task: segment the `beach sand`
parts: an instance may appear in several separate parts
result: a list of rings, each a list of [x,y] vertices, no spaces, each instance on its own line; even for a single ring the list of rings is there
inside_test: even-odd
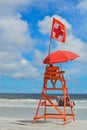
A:
[[[17,118],[13,119],[5,119],[1,118],[0,121],[0,130],[87,130],[87,121],[85,120],[86,121],[80,120],[79,122],[79,120],[74,122],[70,122],[65,125],[62,125],[62,123],[56,120],[48,120],[47,122],[39,121],[35,124],[32,124],[32,120],[20,119],[15,119]]]
[[[72,120],[66,123],[68,124],[64,125],[63,126],[63,122],[62,120],[54,119],[47,119],[47,120],[45,123],[43,120],[39,120],[34,124],[32,124],[33,119],[36,109],[36,108],[26,106],[24,107],[22,106],[18,107],[20,106],[15,107],[9,106],[5,107],[7,106],[0,106],[0,130],[87,130],[87,116],[86,118],[87,113],[87,109],[76,109],[75,111],[76,117],[76,121],[72,121]]]

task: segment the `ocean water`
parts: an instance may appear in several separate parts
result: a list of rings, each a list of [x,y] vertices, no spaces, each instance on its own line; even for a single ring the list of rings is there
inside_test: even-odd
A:
[[[40,94],[0,94],[0,117],[10,117],[14,118],[14,117],[18,118],[33,119],[34,115],[35,114],[38,103],[39,102]],[[74,110],[76,115],[76,119],[87,120],[87,94],[70,94],[71,100],[75,102],[75,105]],[[57,96],[57,94],[54,95]],[[53,95],[55,94],[50,94]]]
[[[36,100],[40,98],[40,94],[12,94],[4,93],[0,93],[0,99],[36,99]],[[87,100],[87,94],[70,94],[71,99],[74,100]],[[58,95],[62,95],[60,94],[50,94],[48,95],[53,95],[57,96]]]
[[[39,101],[40,95],[41,94],[0,94],[0,106],[16,106],[17,108],[17,106],[32,107],[36,107]],[[82,108],[87,109],[87,94],[70,94],[71,100],[75,102],[75,106],[76,108],[80,108],[81,109]],[[59,96],[57,94],[49,94],[52,95]]]

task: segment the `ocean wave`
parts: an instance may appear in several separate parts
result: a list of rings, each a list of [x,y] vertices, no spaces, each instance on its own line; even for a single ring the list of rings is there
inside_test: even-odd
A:
[[[0,99],[0,107],[4,106],[9,107],[36,107],[37,103],[38,105],[39,100],[33,99]]]
[[[40,100],[36,99],[0,99],[0,103],[5,102],[20,102],[24,103],[31,102],[38,102]]]
[[[9,107],[37,107],[38,103],[39,103],[39,99],[0,99],[0,107],[4,107],[2,106],[6,107],[4,106]],[[87,109],[87,100],[74,100],[75,104],[75,109]],[[56,101],[55,102],[56,104]]]

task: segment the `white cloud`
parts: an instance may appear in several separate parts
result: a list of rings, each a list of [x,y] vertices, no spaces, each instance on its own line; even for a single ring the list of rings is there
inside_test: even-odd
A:
[[[39,68],[42,64],[42,61],[44,57],[45,54],[39,50],[37,48],[34,52],[33,62],[32,60],[32,62],[38,67],[39,65]]]
[[[27,22],[26,22],[22,20],[17,16],[16,17],[12,18],[14,17],[8,17],[0,19],[0,44],[1,42],[0,47],[0,49],[4,51],[4,50],[8,51],[6,50],[12,51],[16,51],[14,50],[18,51],[21,51],[25,49],[26,51],[26,49],[30,50],[32,47],[33,43],[34,43],[32,39],[29,35],[29,31],[28,27],[29,29]]]
[[[29,36],[28,24],[24,21],[22,20],[18,17],[14,18],[10,17],[8,18],[6,18],[0,19],[0,44],[1,42],[0,47],[1,50],[5,50],[6,48],[6,52],[8,50],[15,51],[15,49],[17,50],[18,48],[18,51],[23,51],[21,50],[25,48],[24,47],[28,48],[26,47],[31,48],[29,47],[31,43],[31,41],[33,46],[33,41]]]
[[[47,16],[43,19],[45,20],[39,21],[38,22],[39,31],[43,34],[50,34],[51,30],[52,21],[53,17],[54,17],[61,21],[66,25],[67,33],[70,33],[71,31],[72,26],[63,18],[57,15],[53,15],[52,17],[48,16]]]
[[[37,68],[31,63],[23,58],[22,53],[28,52],[28,53],[32,51],[34,48],[35,40],[32,39],[30,34],[29,25],[27,22],[21,19],[21,15],[18,13],[18,9],[23,6],[27,6],[28,0],[23,1],[19,0],[12,1],[8,0],[6,1],[2,0],[4,1],[0,1],[0,77],[7,76],[17,78],[37,78],[39,77],[39,73],[37,73]]]
[[[38,77],[39,79],[40,76],[37,69],[35,67],[34,68],[30,62],[24,59],[20,59],[22,60],[18,63],[18,71],[15,71],[12,75],[12,77],[17,78],[37,78]]]
[[[56,11],[55,10],[59,12],[67,11],[71,12],[69,11],[73,10],[73,1],[69,1],[61,0],[57,1],[59,0],[44,0],[44,2],[43,2],[40,0],[28,0],[27,5],[33,7],[34,7],[40,10],[45,12],[50,11],[48,12],[52,11]]]
[[[50,35],[52,21],[51,19],[53,19],[49,16],[47,16],[43,19],[45,20],[39,21],[38,22],[39,31],[43,34],[44,34],[44,35],[49,33]]]
[[[0,61],[1,59],[0,64],[0,75],[1,77],[6,76],[7,76],[15,78],[36,78],[40,77],[40,76],[37,69],[28,61],[24,59],[23,58],[20,53],[14,53],[10,52],[12,53],[6,52],[0,52]]]
[[[73,35],[68,35],[67,38],[67,40],[65,44],[64,45],[62,44],[58,44],[58,48],[61,49],[69,50],[73,52],[78,54],[80,57],[78,60],[83,63],[84,62],[86,62],[87,64],[87,58],[86,60],[87,55],[86,50],[87,52],[87,44],[80,39],[77,38]]]
[[[77,5],[77,9],[79,9],[82,13],[86,13],[87,11],[87,0],[81,0]]]
[[[7,16],[12,16],[18,13],[18,11],[20,11],[26,9],[31,2],[30,0],[0,0],[0,17]]]

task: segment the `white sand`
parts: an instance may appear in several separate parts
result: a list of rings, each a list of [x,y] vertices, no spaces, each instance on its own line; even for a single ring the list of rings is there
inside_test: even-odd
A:
[[[32,124],[32,122],[36,109],[35,107],[31,107],[27,105],[21,106],[20,105],[18,106],[14,105],[16,106],[11,106],[7,105],[9,106],[0,106],[0,130],[87,130],[87,109],[85,108],[77,108],[75,109],[76,121],[72,121],[72,120],[68,122],[67,123],[64,127],[63,122],[62,120],[54,119],[47,119],[47,120],[45,123],[43,120],[39,120],[34,124]]]
[[[67,123],[65,126],[61,124],[63,123],[57,120],[48,120],[48,121],[44,123],[43,121],[38,121],[38,123],[34,124],[32,124],[32,120],[14,119],[5,119],[1,118],[0,121],[0,130],[87,130],[87,123],[86,119],[85,121],[78,121],[72,122],[74,121]]]

